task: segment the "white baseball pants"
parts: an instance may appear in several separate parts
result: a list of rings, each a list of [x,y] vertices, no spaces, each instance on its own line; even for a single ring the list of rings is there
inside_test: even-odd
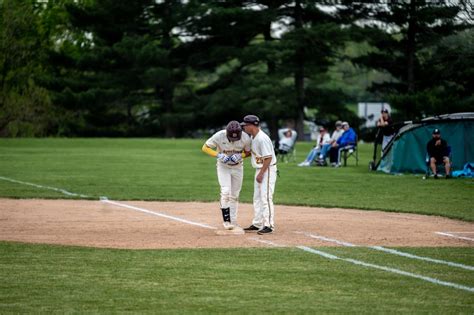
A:
[[[243,164],[231,167],[226,166],[218,162],[217,165],[217,172],[218,180],[220,187],[220,200],[221,208],[230,208],[230,215],[232,224],[237,224],[238,202],[243,180]]]
[[[254,182],[254,194],[253,198],[254,212],[254,218],[252,224],[257,227],[262,228],[265,226],[269,227],[274,228],[274,213],[273,195],[274,193],[277,175],[277,169],[276,164],[268,168],[264,175],[261,184],[256,181],[257,176],[261,169],[256,169],[255,177]]]

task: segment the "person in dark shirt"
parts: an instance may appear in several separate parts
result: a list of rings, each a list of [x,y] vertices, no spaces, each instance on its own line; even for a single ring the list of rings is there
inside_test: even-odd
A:
[[[450,171],[450,161],[448,155],[449,155],[447,142],[441,138],[441,134],[439,129],[434,129],[432,134],[432,138],[427,144],[427,150],[429,158],[430,167],[434,175],[434,179],[438,179],[437,168],[437,164],[444,164],[446,173],[446,178],[451,178]]]
[[[377,127],[381,128],[381,131],[383,135],[382,150],[383,151],[389,142],[390,142],[393,137],[395,132],[393,126],[393,122],[388,110],[388,109],[384,108],[381,112],[381,115],[377,122]]]

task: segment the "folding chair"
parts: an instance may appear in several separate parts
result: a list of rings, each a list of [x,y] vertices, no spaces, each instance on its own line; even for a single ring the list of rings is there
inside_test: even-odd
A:
[[[283,162],[287,163],[291,161],[294,162],[296,162],[296,149],[294,145],[293,147],[289,148],[289,149],[286,154],[278,154],[277,157],[278,162]]]
[[[344,162],[343,166],[347,166],[347,160],[351,157],[353,157],[354,158],[356,162],[356,166],[358,166],[358,160],[359,162],[358,153],[357,147],[358,139],[356,136],[356,141],[354,145],[349,145],[345,147],[341,150],[342,156],[342,158]]]
[[[344,161],[344,166],[347,166],[347,160],[351,157],[353,157],[354,158],[356,162],[356,166],[358,166],[358,153],[357,146],[346,146],[342,151],[343,154],[342,157]]]

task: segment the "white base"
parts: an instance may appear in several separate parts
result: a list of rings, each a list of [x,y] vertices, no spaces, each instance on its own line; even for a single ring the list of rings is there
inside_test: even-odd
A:
[[[231,230],[217,230],[214,232],[218,235],[241,235],[245,234],[244,230],[241,228],[235,228]]]

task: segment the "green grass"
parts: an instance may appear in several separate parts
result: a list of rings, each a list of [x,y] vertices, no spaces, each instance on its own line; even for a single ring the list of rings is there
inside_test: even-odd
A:
[[[0,242],[0,313],[118,313],[258,313],[262,311],[274,313],[461,313],[472,314],[474,310],[474,293],[434,284],[421,280],[355,265],[341,260],[332,260],[294,248],[262,249],[115,250]],[[140,139],[0,139],[0,176],[88,195],[92,199],[105,195],[112,199],[175,200],[215,201],[218,197],[215,162],[199,150],[204,140]],[[345,168],[298,168],[295,163],[281,164],[275,199],[276,204],[285,204],[372,209],[439,215],[473,221],[472,197],[474,181],[467,179],[446,181],[422,180],[420,176],[395,176],[368,172],[367,167],[372,151],[371,145],[360,145],[360,166],[351,165]],[[472,271],[394,256],[364,248],[317,248],[340,257],[356,259],[474,288],[474,275]],[[474,261],[474,251],[470,248],[403,248],[404,252],[471,265]],[[67,198],[58,192],[0,180],[0,197],[21,198]],[[241,201],[251,202],[253,172],[247,160]],[[303,160],[310,147],[311,143],[297,143],[298,162]]]
[[[167,139],[57,139],[0,139],[0,175],[22,181],[60,188],[97,198],[104,195],[114,199],[166,200],[187,201],[216,201],[219,189],[216,178],[215,162],[199,150],[205,140]],[[279,164],[280,173],[274,198],[277,204],[356,208],[438,215],[470,221],[474,221],[474,209],[472,205],[474,189],[474,181],[470,179],[438,180],[422,180],[420,176],[409,175],[396,176],[367,171],[373,146],[361,144],[359,155],[359,167],[354,166],[354,160],[350,160],[348,167],[336,169],[315,167],[299,168],[295,163]],[[21,198],[66,198],[60,193],[0,180],[0,197]],[[245,176],[241,197],[242,202],[251,202],[253,190],[253,171],[246,160]],[[297,162],[303,160],[313,143],[297,143]]]
[[[474,309],[474,293],[433,284],[421,280],[361,267],[342,261],[335,261],[294,249],[147,250],[118,250],[18,244],[0,242],[0,313],[72,312],[193,313],[258,313],[262,311],[273,313],[383,313],[391,312],[410,313],[472,313]],[[321,250],[374,263],[383,263],[389,261],[390,266],[470,286],[474,285],[473,273],[465,270],[419,262],[399,257],[394,258],[362,248],[322,248]],[[456,248],[439,248],[435,249],[411,249],[411,252],[464,263],[474,261],[474,252]]]

